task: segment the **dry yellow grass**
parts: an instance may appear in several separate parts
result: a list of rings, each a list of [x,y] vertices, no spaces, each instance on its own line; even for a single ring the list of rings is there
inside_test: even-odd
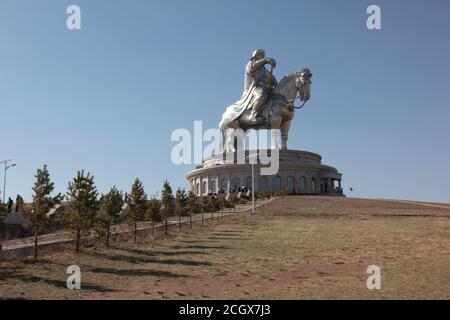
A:
[[[169,238],[157,240],[143,239],[136,245],[126,242],[116,243],[112,249],[90,248],[78,255],[68,251],[45,256],[39,263],[16,262],[0,263],[0,298],[65,299],[323,299],[450,299],[450,205],[430,206],[426,204],[356,199],[309,197],[288,197],[275,200],[255,216],[241,215],[237,219],[221,221],[204,227],[196,225],[192,232],[173,233]],[[79,265],[82,272],[82,290],[66,290],[66,268],[70,265]],[[382,290],[371,291],[366,288],[366,270],[369,265],[379,265],[382,273]]]

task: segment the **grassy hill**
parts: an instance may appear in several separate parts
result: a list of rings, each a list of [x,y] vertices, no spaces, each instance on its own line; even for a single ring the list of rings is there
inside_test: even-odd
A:
[[[279,299],[432,299],[449,299],[450,259],[450,205],[402,201],[375,200],[317,197],[286,197],[276,199],[253,215],[248,214],[236,216],[202,226],[197,223],[191,232],[186,228],[163,239],[144,238],[136,246],[130,242],[115,243],[110,249],[92,247],[77,255],[68,250],[46,256],[38,263],[20,262],[0,262],[0,298],[131,299],[249,299],[256,298]],[[66,268],[70,265],[79,265],[82,273],[82,290],[66,290]],[[371,291],[366,288],[367,268],[370,264],[381,267],[382,289]]]

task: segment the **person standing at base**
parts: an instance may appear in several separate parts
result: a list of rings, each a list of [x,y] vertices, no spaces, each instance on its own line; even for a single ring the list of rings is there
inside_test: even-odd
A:
[[[10,213],[11,213],[13,204],[14,204],[13,200],[9,197],[8,196],[8,200],[6,204],[7,204],[7,212]]]
[[[24,204],[24,202],[23,198],[19,195],[17,195],[16,198],[15,214],[16,213],[18,213],[20,209]]]

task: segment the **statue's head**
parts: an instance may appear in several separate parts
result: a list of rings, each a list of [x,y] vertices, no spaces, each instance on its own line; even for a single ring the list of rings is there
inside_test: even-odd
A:
[[[310,86],[312,82],[311,80],[312,76],[313,75],[309,69],[305,68],[300,71],[299,75],[296,79],[296,86],[300,93],[300,100],[303,101],[308,101],[310,98]]]
[[[258,49],[254,51],[251,58],[253,60],[257,60],[262,59],[266,57],[266,53],[264,49]]]

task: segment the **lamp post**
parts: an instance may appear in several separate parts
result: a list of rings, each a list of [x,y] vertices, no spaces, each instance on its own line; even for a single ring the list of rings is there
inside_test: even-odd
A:
[[[13,164],[9,165],[7,164],[13,160],[11,159],[7,160],[5,160],[0,162],[4,164],[4,177],[3,194],[3,203],[5,203],[6,189],[6,180],[7,170],[12,167],[16,166],[16,164]]]
[[[255,191],[254,174],[254,161],[252,161],[252,212],[254,215],[255,207]]]
[[[252,214],[254,214],[255,210],[255,182],[254,165],[255,159],[257,159],[257,154],[254,154],[249,156],[249,160],[251,161],[252,173]]]

